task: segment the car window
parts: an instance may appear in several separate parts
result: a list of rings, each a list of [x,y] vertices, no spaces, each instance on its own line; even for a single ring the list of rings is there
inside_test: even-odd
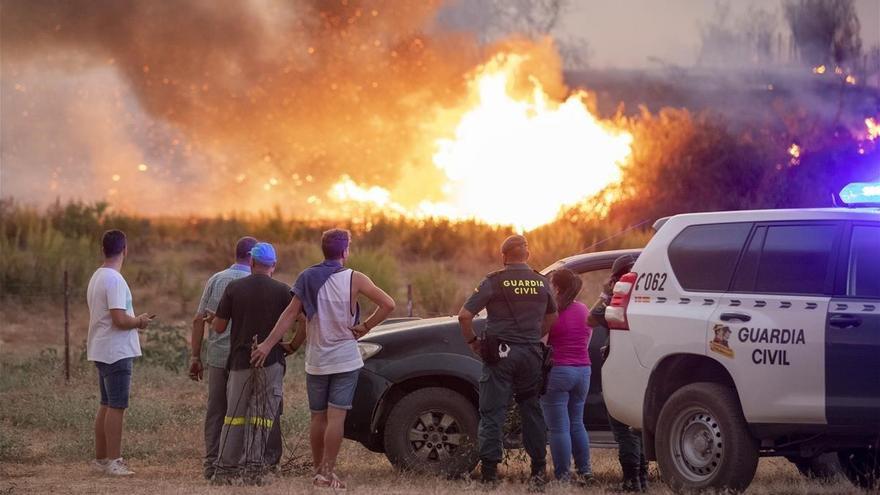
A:
[[[827,291],[833,251],[839,226],[827,224],[823,225],[768,225],[760,257],[754,290],[760,292],[787,294],[823,294]]]
[[[852,230],[851,245],[849,259],[848,284],[847,294],[855,297],[880,298],[880,226],[855,225]]]
[[[685,290],[724,291],[728,289],[739,255],[751,229],[752,223],[729,223],[727,224],[718,224],[696,225],[685,228],[670,244],[668,252],[671,265],[676,278]]]
[[[611,268],[587,272],[580,274],[581,278],[583,282],[582,289],[577,299],[591,309],[602,292],[604,283],[607,281],[611,274]]]

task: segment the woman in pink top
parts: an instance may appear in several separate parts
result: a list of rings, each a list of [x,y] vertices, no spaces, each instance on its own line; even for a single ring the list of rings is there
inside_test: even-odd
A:
[[[548,341],[554,352],[554,365],[549,375],[546,392],[542,399],[545,420],[550,432],[549,441],[556,480],[584,482],[592,478],[588,435],[583,422],[584,408],[589,389],[591,369],[588,348],[592,330],[587,324],[589,310],[585,304],[575,300],[581,289],[582,282],[579,276],[570,270],[562,269],[552,273],[550,283],[559,311],[558,319],[549,332]],[[572,456],[575,464],[576,474],[573,479],[570,470]]]

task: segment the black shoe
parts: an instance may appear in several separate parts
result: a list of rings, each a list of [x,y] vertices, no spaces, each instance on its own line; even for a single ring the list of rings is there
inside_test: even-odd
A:
[[[218,471],[214,473],[210,480],[210,484],[214,486],[225,486],[234,485],[241,478],[238,476],[225,474]]]
[[[641,488],[637,480],[625,480],[622,484],[612,489],[613,492],[620,493],[638,493],[642,492]]]
[[[640,468],[639,465],[623,465],[621,466],[623,473],[623,483],[614,491],[626,493],[637,493],[642,491],[639,479],[639,472]]]
[[[480,482],[483,484],[490,484],[495,485],[498,483],[497,464],[481,463],[481,473]]]
[[[575,485],[580,487],[584,487],[595,486],[597,482],[591,472],[589,473],[577,474],[571,478],[571,483]]]
[[[528,481],[528,493],[543,493],[547,484],[547,480],[544,473],[536,473],[531,475]]]

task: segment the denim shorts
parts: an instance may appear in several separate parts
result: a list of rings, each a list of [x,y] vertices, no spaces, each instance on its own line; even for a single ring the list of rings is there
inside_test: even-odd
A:
[[[359,369],[352,371],[326,375],[317,375],[307,374],[306,381],[309,407],[312,412],[322,412],[327,410],[328,406],[338,409],[351,410],[360,370]]]
[[[132,372],[133,358],[124,358],[110,364],[99,362],[95,362],[98,372],[100,392],[100,404],[106,406],[117,409],[126,409],[129,404],[129,400]]]

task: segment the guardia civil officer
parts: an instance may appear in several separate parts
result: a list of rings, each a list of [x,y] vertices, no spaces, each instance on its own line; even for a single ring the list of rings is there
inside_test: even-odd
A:
[[[512,235],[501,244],[501,252],[504,269],[489,274],[465,303],[459,314],[462,335],[471,348],[484,361],[479,393],[480,418],[478,435],[482,482],[492,484],[497,483],[497,465],[502,459],[502,431],[511,397],[517,401],[521,417],[524,446],[531,460],[530,488],[540,490],[546,482],[546,428],[539,400],[542,384],[542,336],[546,335],[556,318],[557,309],[549,289],[549,282],[527,264],[529,253],[527,241],[522,235]],[[473,318],[485,307],[488,316],[486,330],[479,338],[473,332]]]
[[[641,432],[615,419],[609,414],[608,419],[615,441],[618,445],[618,458],[623,474],[623,481],[619,491],[628,492],[643,492],[648,490],[648,465],[644,456]],[[629,272],[636,261],[636,257],[632,255],[625,255],[616,259],[612,267],[612,273],[603,288],[603,292],[593,306],[588,319],[588,323],[593,329],[593,336],[604,334],[607,338],[603,351],[603,357],[607,355],[610,344],[610,335],[608,324],[604,316],[606,308],[611,299],[614,286],[621,276]]]

